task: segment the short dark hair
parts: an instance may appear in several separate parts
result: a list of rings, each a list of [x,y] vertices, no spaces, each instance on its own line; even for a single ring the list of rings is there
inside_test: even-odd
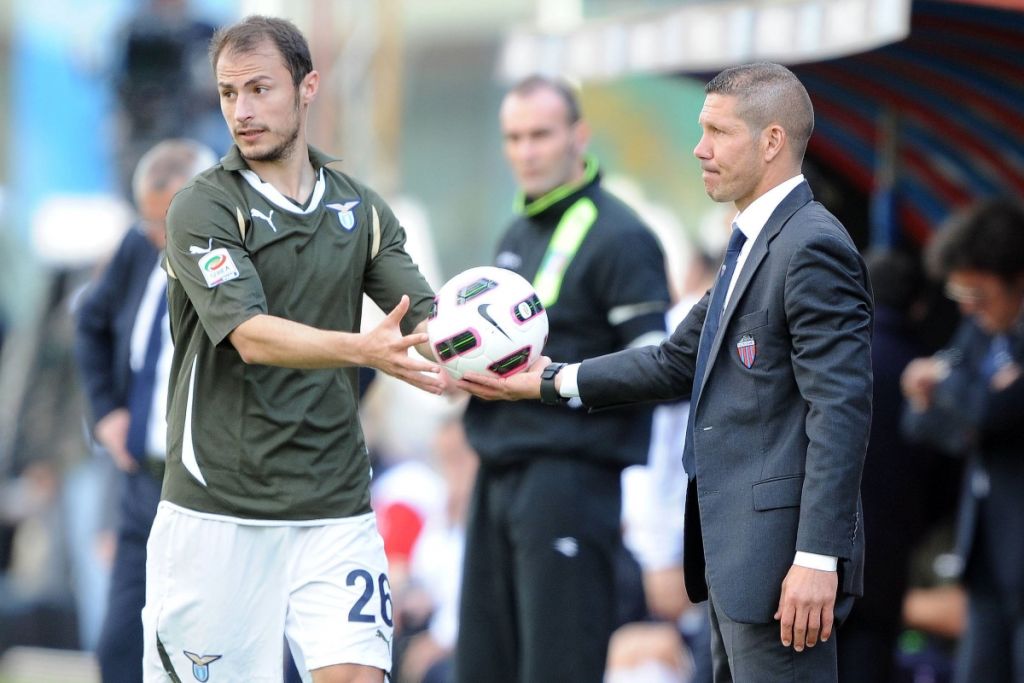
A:
[[[773,122],[779,123],[785,130],[797,159],[802,159],[814,127],[814,116],[812,103],[806,89],[792,71],[778,63],[762,62],[736,66],[725,69],[705,85],[705,93],[735,96],[739,102],[738,116],[753,130],[760,131]]]
[[[521,96],[526,96],[543,89],[549,89],[556,93],[564,102],[566,106],[569,125],[576,124],[582,117],[582,112],[578,97],[577,92],[569,83],[560,78],[535,74],[522,79],[510,88],[507,94],[515,94]]]
[[[956,213],[946,221],[929,244],[926,251],[926,263],[930,274],[939,279],[945,279],[954,271],[973,270],[994,274],[1007,282],[1024,273],[1024,205],[1015,199],[1006,196],[981,200]]]
[[[265,41],[270,40],[282,55],[286,66],[291,74],[294,86],[298,86],[304,77],[313,70],[311,54],[308,43],[299,29],[289,20],[258,15],[251,15],[237,23],[217,30],[211,39],[209,50],[210,61],[215,72],[220,55],[226,50],[244,54],[255,50]]]

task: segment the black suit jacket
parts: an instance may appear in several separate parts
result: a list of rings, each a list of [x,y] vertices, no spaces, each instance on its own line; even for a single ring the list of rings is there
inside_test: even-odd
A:
[[[75,351],[77,363],[90,408],[91,426],[114,409],[127,406],[128,394],[131,383],[130,344],[133,327],[147,283],[160,253],[143,233],[133,227],[125,236],[111,260],[97,281],[92,284],[83,295],[78,312]]]
[[[949,376],[936,389],[931,408],[923,413],[907,412],[903,426],[911,437],[945,448],[962,449],[959,454],[967,456],[957,527],[957,553],[963,561],[964,580],[968,587],[994,593],[1012,602],[1014,608],[1024,613],[1024,377],[1000,390],[993,390],[982,368],[991,345],[991,337],[969,319],[962,323],[949,347],[942,352],[951,365]],[[1024,365],[1024,331],[1019,326],[1010,336],[1010,357],[1019,365]]]
[[[687,502],[684,557],[688,593],[695,602],[707,598],[707,580],[714,588],[717,604],[733,620],[749,623],[770,623],[780,598],[781,584],[798,550],[839,557],[840,594],[861,594],[864,544],[859,489],[870,424],[872,384],[870,341],[873,307],[864,263],[843,226],[817,202],[806,183],[796,187],[779,205],[752,246],[722,318],[701,391],[692,386],[699,336],[710,299],[705,295],[665,343],[584,361],[577,375],[581,398],[588,406],[601,407],[644,401],[694,397],[695,478]],[[736,345],[748,336],[756,344],[756,355],[749,369],[742,361]]]

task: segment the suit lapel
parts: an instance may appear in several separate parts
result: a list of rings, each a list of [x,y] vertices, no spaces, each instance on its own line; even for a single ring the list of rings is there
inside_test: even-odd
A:
[[[741,298],[769,251],[769,244],[794,214],[802,207],[814,199],[808,183],[804,182],[795,187],[783,200],[774,211],[751,247],[722,316],[718,331],[710,349],[707,367],[701,382],[701,392],[710,375],[724,338],[725,332]]]

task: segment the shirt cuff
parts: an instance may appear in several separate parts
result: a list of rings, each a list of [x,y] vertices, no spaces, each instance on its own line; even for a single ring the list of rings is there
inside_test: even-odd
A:
[[[577,378],[580,362],[568,365],[557,374],[561,378],[559,381],[559,395],[564,398],[580,398]]]
[[[824,571],[837,571],[838,557],[823,555],[808,552],[796,551],[793,564],[804,567]]]

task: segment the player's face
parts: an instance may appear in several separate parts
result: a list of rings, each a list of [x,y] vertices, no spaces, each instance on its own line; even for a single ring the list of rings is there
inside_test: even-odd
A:
[[[291,74],[285,65],[283,57],[269,39],[250,52],[242,53],[226,50],[219,56],[216,71],[222,114],[243,157],[251,162],[277,162],[290,158],[303,131],[305,113],[316,92],[318,81],[317,71],[310,72],[297,87],[293,85]]]
[[[529,197],[538,197],[572,180],[582,169],[582,155],[585,149],[586,135],[581,123],[570,123],[567,105],[559,94],[548,88],[541,88],[525,95],[510,93],[504,100],[500,113],[505,155],[521,190]]]
[[[1011,330],[1020,318],[1024,304],[1024,276],[1019,276],[1010,283],[993,273],[973,270],[960,270],[950,273],[946,285],[947,296],[957,302],[964,315],[973,317],[980,327],[990,334],[1000,334]]]
[[[717,94],[708,94],[699,117],[702,136],[694,150],[694,154],[700,162],[705,191],[715,202],[734,202],[739,211],[747,207],[758,195],[758,187],[764,174],[764,165],[760,152],[762,142],[760,132],[751,130],[748,126],[736,113],[737,97]]]

